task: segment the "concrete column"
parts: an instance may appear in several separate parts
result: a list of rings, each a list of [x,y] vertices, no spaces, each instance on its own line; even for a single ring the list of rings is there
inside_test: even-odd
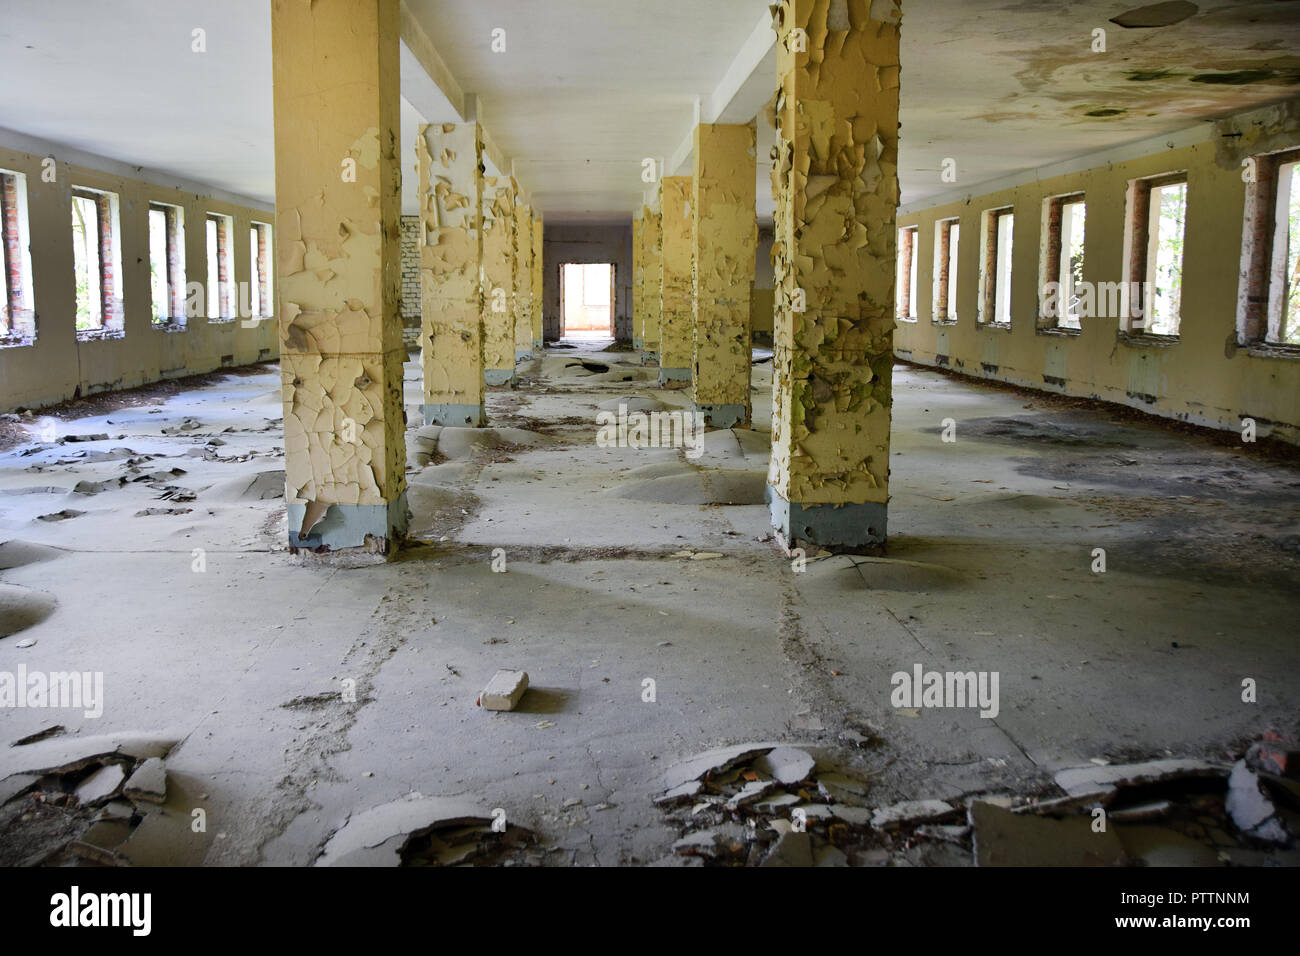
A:
[[[513,382],[515,375],[514,329],[512,297],[514,280],[514,182],[509,176],[485,177],[482,203],[483,217],[483,278],[485,342],[485,380],[488,385],[506,385]]]
[[[690,380],[693,357],[693,257],[691,205],[693,201],[693,177],[667,177],[662,180],[662,274],[659,384]]]
[[[402,323],[400,297],[399,0],[272,0],[273,97],[275,122],[277,303],[284,413],[286,492],[290,546],[320,551],[350,549],[386,554],[406,530]]]
[[[632,301],[633,349],[639,351],[643,348],[645,319],[644,306],[644,285],[645,277],[643,220],[641,210],[633,218],[633,264]]]
[[[541,356],[544,345],[543,303],[544,299],[543,234],[543,223],[541,217],[535,213],[532,224],[532,293],[533,297],[532,318],[532,346],[535,354]]]
[[[533,307],[532,284],[532,206],[518,201],[515,208],[514,247],[515,251],[515,288],[514,303],[515,357],[516,361],[532,357],[532,311]]]
[[[420,263],[422,314],[423,419],[425,423],[477,427],[486,424],[484,405],[484,349],[483,298],[479,277],[482,259],[481,215],[483,182],[480,164],[483,147],[481,131],[477,123],[421,126],[417,142],[420,181],[419,194],[421,224]]]
[[[660,351],[660,329],[662,309],[661,297],[662,283],[662,217],[659,210],[661,199],[657,188],[651,202],[643,206],[642,217],[644,260],[644,280],[643,305],[645,312],[645,323],[643,332],[642,355],[643,364],[659,363]]]
[[[769,485],[772,522],[789,546],[818,546],[841,552],[872,553],[882,550],[886,540],[896,237],[900,13],[892,0],[785,0],[774,10],[778,35],[777,158],[773,178],[776,195],[774,258],[776,284],[773,437]]]
[[[756,129],[751,125],[700,124],[694,134],[694,192],[692,206],[692,232],[694,252],[694,356],[692,365],[695,408],[711,427],[724,428],[751,423],[750,371],[751,367],[750,299],[755,272],[757,229],[755,205],[756,157]]]

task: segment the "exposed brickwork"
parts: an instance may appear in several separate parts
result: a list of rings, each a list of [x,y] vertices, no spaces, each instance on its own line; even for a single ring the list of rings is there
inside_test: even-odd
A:
[[[257,282],[259,307],[258,316],[269,317],[275,313],[271,297],[270,264],[270,225],[253,222],[251,238],[255,238],[256,244],[255,248],[254,273],[251,280]]]
[[[948,317],[949,305],[949,297],[951,293],[950,271],[952,229],[960,221],[956,219],[941,220],[936,225],[936,241],[938,245],[938,261],[935,265],[937,272],[937,287],[932,317],[932,321],[940,324],[950,321]]]
[[[1147,275],[1147,251],[1149,226],[1151,182],[1139,180],[1133,183],[1130,196],[1129,211],[1133,240],[1126,268],[1125,280],[1129,288],[1144,288]],[[1146,307],[1141,293],[1130,296],[1129,303],[1128,327],[1134,331],[1142,331],[1148,318],[1141,311]],[[1135,282],[1143,285],[1134,286]]]
[[[911,314],[911,280],[913,261],[916,254],[917,227],[909,227],[899,231],[898,261],[900,265],[896,302],[896,315],[901,320],[915,320],[915,316]]]
[[[158,203],[150,205],[150,210],[157,210],[164,215],[165,233],[166,280],[168,284],[168,315],[154,317],[155,324],[183,327],[186,322],[185,272],[182,210],[176,206]]]
[[[208,218],[216,223],[217,264],[217,292],[218,316],[210,321],[219,322],[232,321],[235,315],[233,276],[233,227],[231,218],[226,216],[210,214]]]
[[[420,252],[419,248],[420,216],[401,216],[401,262],[403,338],[409,348],[415,347],[418,343],[420,333],[422,308],[421,303]]]
[[[983,324],[997,324],[997,302],[996,298],[998,279],[998,231],[1000,221],[1003,217],[1014,213],[1011,207],[990,211],[985,217],[985,233],[983,241],[983,261],[982,266],[984,282],[979,321]]]
[[[0,223],[3,233],[3,242],[0,246],[0,253],[3,257],[4,294],[0,299],[0,335],[6,345],[29,344],[34,338],[34,315],[25,305],[23,263],[19,214],[19,176],[9,173],[0,173]]]
[[[73,196],[90,200],[95,204],[98,233],[98,252],[100,267],[100,283],[102,324],[99,328],[82,331],[82,338],[124,335],[124,308],[118,273],[118,259],[115,235],[115,194],[74,188]]]
[[[1062,327],[1061,320],[1069,306],[1067,291],[1064,287],[1058,290],[1054,315],[1047,315],[1045,305],[1047,284],[1060,281],[1061,260],[1064,238],[1062,234],[1063,210],[1067,204],[1083,201],[1084,197],[1081,193],[1047,199],[1046,220],[1047,234],[1043,265],[1039,286],[1040,303],[1039,314],[1039,327],[1046,329]]]
[[[1255,157],[1255,182],[1247,184],[1247,191],[1244,262],[1246,280],[1245,301],[1238,323],[1238,342],[1243,345],[1265,343],[1269,338],[1269,308],[1273,245],[1276,225],[1278,176],[1280,165],[1300,159],[1300,149]]]

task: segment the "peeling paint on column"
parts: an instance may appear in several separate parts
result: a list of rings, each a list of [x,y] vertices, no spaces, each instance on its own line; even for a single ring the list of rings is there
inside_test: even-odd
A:
[[[750,381],[751,357],[750,299],[755,270],[757,227],[755,207],[756,142],[754,125],[701,124],[696,127],[694,141],[695,165],[692,228],[694,255],[694,304],[693,375],[695,407],[713,428],[749,424],[751,412]]]
[[[880,0],[786,0],[773,9],[778,39],[777,141],[773,174],[776,202],[773,260],[776,284],[773,439],[769,481],[773,521],[791,546],[800,540],[840,550],[872,550],[884,546],[888,479],[896,235],[900,16],[897,3]],[[796,28],[806,32],[806,51],[792,41]],[[806,302],[806,311],[795,312],[799,296]]]
[[[422,319],[423,416],[425,423],[475,427],[485,424],[484,403],[483,301],[480,274],[482,255],[481,215],[483,182],[481,168],[483,141],[480,126],[474,123],[421,126],[416,144],[420,178],[419,197],[421,225],[420,260]]]
[[[645,275],[645,238],[643,222],[643,207],[633,218],[633,272],[632,293],[633,349],[639,351],[643,348],[645,324],[644,297]]]
[[[485,380],[488,385],[507,385],[514,379],[515,365],[514,338],[514,245],[515,217],[514,208],[515,186],[512,177],[485,177],[482,203],[483,217],[483,271]]]
[[[532,283],[532,206],[521,202],[516,204],[515,230],[514,234],[515,248],[515,289],[514,302],[515,356],[516,360],[530,356],[532,347],[532,312],[533,306]]]
[[[367,0],[363,2],[275,0],[272,5],[273,92],[275,105],[277,305],[284,412],[286,489],[291,546],[313,549],[359,548],[384,553],[406,527],[402,325],[400,314],[400,197],[398,49],[398,0]],[[350,82],[340,86],[323,51],[347,58]],[[341,177],[344,160],[355,161],[355,181]]]
[[[540,355],[544,342],[543,310],[544,294],[543,243],[543,223],[541,217],[535,213],[532,225],[532,334],[534,351]]]
[[[693,336],[692,219],[691,210],[693,187],[692,177],[667,177],[662,180],[662,269],[659,383],[690,380],[693,355]]]
[[[662,251],[662,216],[660,210],[661,198],[660,191],[657,187],[650,202],[642,207],[645,264],[644,275],[643,304],[645,312],[645,326],[643,332],[643,361],[659,361],[661,335],[660,330],[662,307],[661,297],[663,260]]]

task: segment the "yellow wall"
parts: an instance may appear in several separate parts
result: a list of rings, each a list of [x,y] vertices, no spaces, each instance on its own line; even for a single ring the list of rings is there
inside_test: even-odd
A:
[[[1236,346],[1236,318],[1246,187],[1242,175],[1242,158],[1300,144],[1300,99],[1222,123],[1203,142],[1049,178],[898,216],[898,227],[918,225],[918,322],[897,322],[895,354],[922,364],[945,364],[959,372],[1035,388],[1127,404],[1160,415],[1238,431],[1243,417],[1255,418],[1260,436],[1271,434],[1295,443],[1300,437],[1300,357],[1262,356]],[[1119,318],[1084,318],[1079,335],[1038,332],[1039,263],[1043,202],[1048,197],[1083,191],[1087,201],[1084,282],[1122,282],[1126,187],[1129,180],[1185,169],[1188,182],[1180,340],[1169,346],[1144,345],[1118,340]],[[1012,266],[1012,329],[976,328],[981,219],[984,210],[1013,204],[1015,215]],[[936,221],[960,216],[956,325],[942,326],[932,323],[933,256]]]
[[[186,282],[206,282],[206,214],[213,211],[234,218],[234,282],[250,282],[249,222],[274,223],[272,211],[228,203],[89,168],[56,162],[56,182],[42,182],[42,157],[0,147],[0,168],[25,174],[37,340],[30,346],[0,348],[0,409],[41,406],[100,391],[128,388],[172,377],[210,371],[224,364],[238,365],[279,357],[275,320],[265,320],[248,329],[239,322],[210,323],[206,317],[189,319],[185,331],[161,331],[153,327],[148,239],[148,203],[155,200],[184,208]],[[79,343],[75,335],[75,286],[71,224],[71,189],[76,185],[118,193],[125,333],[121,338]],[[272,258],[272,298],[278,275]]]

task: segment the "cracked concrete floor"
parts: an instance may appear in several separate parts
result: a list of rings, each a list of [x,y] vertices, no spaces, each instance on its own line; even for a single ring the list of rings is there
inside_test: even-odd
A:
[[[282,469],[277,370],[240,374],[161,400],[55,424],[57,436],[108,434],[108,439],[14,447],[0,454],[0,538],[58,549],[0,561],[11,609],[53,598],[53,612],[0,640],[0,669],[103,671],[105,713],[0,709],[0,739],[10,742],[57,722],[74,734],[166,730],[184,741],[167,760],[172,779],[209,815],[209,839],[169,850],[173,862],[307,865],[351,814],[412,793],[467,797],[540,834],[557,864],[662,862],[679,833],[650,802],[664,767],[719,744],[776,738],[819,746],[847,769],[871,774],[870,804],[975,793],[1042,792],[1060,767],[1168,754],[1217,758],[1270,727],[1294,732],[1300,699],[1294,620],[1300,608],[1300,467],[1243,449],[1098,410],[988,387],[905,366],[897,369],[889,559],[811,558],[801,574],[773,544],[764,504],[708,504],[753,490],[755,482],[719,494],[722,473],[763,476],[770,409],[770,363],[754,366],[754,432],[712,432],[694,460],[678,450],[601,448],[595,443],[597,406],[635,394],[685,408],[687,392],[663,390],[625,353],[580,353],[610,371],[583,369],[574,350],[521,364],[522,387],[489,392],[492,424],[537,432],[537,442],[478,448],[410,470],[414,542],[388,565],[350,570],[300,564],[284,550],[283,498],[262,498],[257,476]],[[894,710],[890,674],[923,668],[1000,672],[1000,714],[988,720],[969,710]],[[532,689],[513,713],[489,713],[474,706],[477,694],[499,666],[527,669]],[[848,729],[877,731],[882,745],[859,751],[839,736]],[[419,404],[418,365],[408,365],[407,403]],[[1240,702],[1241,678],[1258,680],[1259,703]],[[1092,573],[1094,548],[1106,549],[1107,571]],[[358,682],[355,704],[337,693],[347,678]],[[956,421],[956,442],[941,440],[942,419]],[[435,447],[409,429],[412,451]],[[673,556],[685,551],[721,554],[706,560]],[[139,515],[152,506],[189,511]]]

